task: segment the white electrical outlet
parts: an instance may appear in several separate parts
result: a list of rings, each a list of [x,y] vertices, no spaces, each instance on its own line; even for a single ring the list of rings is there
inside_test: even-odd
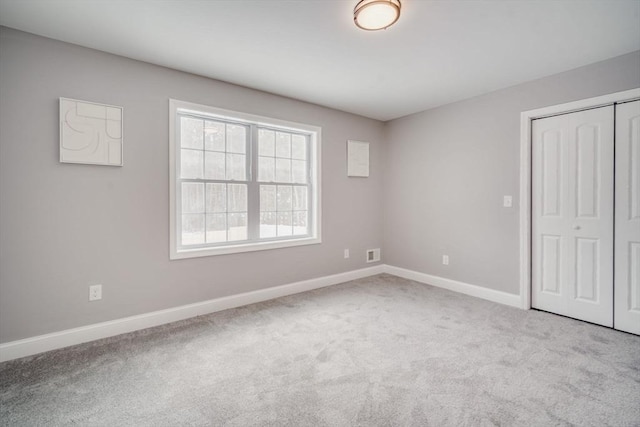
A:
[[[344,249],[344,258],[347,259],[350,257],[349,249]]]
[[[89,286],[89,301],[101,300],[102,298],[102,284],[97,284],[99,285],[95,285]]]
[[[449,265],[449,256],[447,255],[443,255],[442,258],[442,264],[445,265]]]
[[[512,196],[509,195],[505,195],[503,199],[503,206],[509,208],[513,206],[513,200]]]

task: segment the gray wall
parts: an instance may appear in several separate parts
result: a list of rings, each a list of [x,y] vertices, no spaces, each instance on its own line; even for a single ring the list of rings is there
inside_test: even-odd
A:
[[[0,27],[0,343],[89,324],[370,266],[365,261],[365,249],[382,247],[382,172],[383,124],[373,120],[136,61]],[[168,137],[168,98],[173,98],[271,117],[322,126],[323,243],[319,245],[185,260],[169,261]],[[58,163],[58,97],[66,97],[124,106],[125,164],[124,168],[62,164]],[[371,141],[371,176],[367,179],[346,178],[346,139]],[[103,283],[103,301],[88,303],[88,284]],[[351,259],[343,260],[343,248],[351,249]]]
[[[382,247],[384,263],[517,294],[518,290],[518,217],[519,115],[522,111],[640,86],[640,52],[385,123],[349,114],[0,27],[0,343],[99,322],[365,267],[364,253],[367,248]],[[175,261],[169,261],[168,172],[168,102],[173,98],[323,127],[323,241],[321,245]],[[124,106],[125,168],[62,164],[58,163],[58,97],[67,97]],[[367,179],[346,178],[346,139],[371,141],[371,176]],[[105,297],[100,302],[88,303],[88,284],[103,283]],[[501,208],[502,195],[514,195],[514,209]],[[443,252],[452,258],[448,268],[440,264]],[[352,250],[349,261],[342,258],[344,247]]]
[[[386,126],[384,241],[385,263],[514,294],[519,294],[519,172],[520,112],[629,89],[640,87],[640,51],[510,88],[391,121]],[[514,208],[502,208],[502,195],[513,195]],[[442,254],[450,255],[450,266],[441,265]]]

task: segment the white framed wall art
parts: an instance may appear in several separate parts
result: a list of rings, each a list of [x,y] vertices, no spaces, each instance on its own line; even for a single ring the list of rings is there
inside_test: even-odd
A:
[[[348,140],[347,143],[347,177],[369,177],[369,143],[367,142]]]
[[[123,166],[123,107],[65,98],[61,97],[59,102],[60,124],[60,163],[73,163],[116,166]]]

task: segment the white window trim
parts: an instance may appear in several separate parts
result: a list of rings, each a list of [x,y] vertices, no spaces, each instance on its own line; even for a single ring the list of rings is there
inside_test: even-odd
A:
[[[171,260],[229,254],[284,248],[321,243],[321,131],[320,127],[217,108],[173,99],[169,99],[169,164],[170,256]],[[270,127],[277,127],[287,130],[305,131],[311,133],[310,142],[311,173],[312,183],[312,208],[310,212],[310,237],[294,238],[284,240],[257,242],[233,242],[223,246],[206,248],[178,249],[177,223],[178,219],[176,214],[177,202],[177,173],[178,169],[176,151],[179,141],[177,134],[176,117],[179,110],[210,114],[222,119],[245,122]]]

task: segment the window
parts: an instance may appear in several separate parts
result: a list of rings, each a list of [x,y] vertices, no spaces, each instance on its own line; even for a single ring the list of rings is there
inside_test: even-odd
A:
[[[320,221],[319,162],[320,128],[312,126],[245,114],[170,99],[170,185],[171,259],[176,259],[268,249],[316,243],[320,242]]]

